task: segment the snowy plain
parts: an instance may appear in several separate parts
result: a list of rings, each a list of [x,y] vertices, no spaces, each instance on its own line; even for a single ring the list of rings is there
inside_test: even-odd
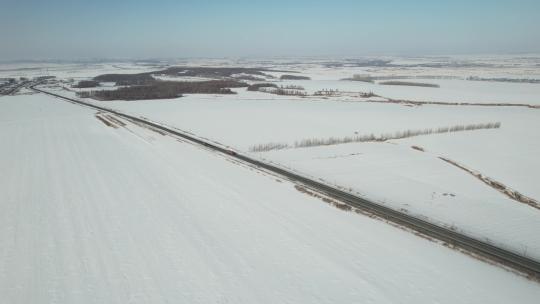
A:
[[[106,126],[103,114],[22,89],[24,95],[0,97],[0,118],[2,142],[0,202],[4,211],[0,216],[0,298],[15,303],[85,303],[214,302],[367,303],[506,303],[519,299],[519,303],[534,303],[540,296],[539,284],[369,217],[337,209],[295,189],[293,185],[237,164],[228,159],[133,124]],[[439,159],[444,156],[539,200],[540,160],[540,109],[520,107],[409,105],[362,102],[349,96],[324,98],[280,96],[239,88],[236,95],[187,95],[181,98],[162,100],[93,102],[175,127],[342,188],[387,205],[540,260],[540,211],[509,198],[464,171]],[[391,58],[401,66],[376,67],[326,66],[328,60],[181,60],[174,64],[228,67],[242,65],[289,70],[312,77],[312,81],[272,81],[279,85],[303,85],[309,93],[324,89],[372,92],[391,98],[436,101],[525,103],[539,104],[540,84],[464,80],[470,76],[539,79],[538,56],[515,58]],[[29,77],[55,74],[62,84],[43,88],[73,98],[77,89],[66,90],[70,79],[81,80],[105,73],[146,73],[162,65],[124,63],[0,65],[0,77]],[[378,143],[357,143],[255,153],[249,151],[253,145],[272,142],[290,144],[302,139],[352,136],[500,121],[498,129],[421,136]],[[404,81],[439,83],[441,88],[391,86],[339,80],[357,73],[378,76],[427,76]],[[479,66],[433,68],[419,65],[479,62]],[[166,80],[195,80],[199,78],[170,77]],[[101,89],[115,89],[109,83]]]
[[[539,130],[538,110],[522,108],[458,106],[429,106],[411,107],[373,103],[360,103],[294,99],[256,99],[261,93],[241,92],[230,96],[192,95],[177,99],[167,100],[96,102],[125,112],[167,124],[248,153],[251,145],[268,142],[289,143],[306,138],[324,138],[334,136],[353,136],[357,134],[381,134],[410,129],[414,130],[475,123],[502,122],[500,129],[467,131],[458,133],[422,136],[382,143],[345,144],[332,146],[294,149],[250,154],[312,177],[323,179],[331,184],[349,188],[368,198],[461,231],[517,252],[540,259],[540,240],[536,232],[540,230],[540,211],[510,199],[477,179],[437,158],[443,156],[464,164],[515,189],[534,198],[540,197],[538,186],[540,162],[536,156],[540,153],[540,134],[528,130]],[[423,153],[410,148],[415,144],[429,150]]]
[[[0,77],[15,77],[13,78],[25,77],[29,78],[41,76],[54,76],[61,79],[88,79],[102,74],[111,73],[119,73],[132,74],[152,71],[157,69],[161,65],[157,63],[148,64],[144,63],[120,62],[105,62],[101,63],[85,62],[79,63],[0,63]]]
[[[323,98],[279,96],[236,88],[237,95],[187,95],[182,98],[165,100],[96,102],[107,106],[173,126],[246,153],[253,145],[268,143],[290,143],[307,138],[321,138],[390,133],[399,131],[493,122],[503,123],[500,129],[417,137],[391,142],[395,145],[384,145],[389,162],[377,157],[380,152],[377,144],[341,145],[334,147],[260,153],[254,155],[337,185],[349,188],[367,197],[473,235],[521,253],[536,257],[540,256],[540,243],[535,235],[538,212],[530,207],[524,206],[438,158],[446,157],[503,183],[512,189],[534,198],[539,198],[537,183],[540,164],[537,158],[540,134],[530,130],[538,130],[538,110],[521,107],[438,106],[434,105],[412,106],[378,103],[352,102],[350,98]],[[380,75],[389,75],[392,70],[399,69],[402,73],[439,73],[446,77],[454,74],[455,79],[431,79],[425,80],[460,84],[452,89],[398,86],[386,86],[361,82],[343,81],[336,75],[350,73],[356,68],[322,68],[316,64],[292,66],[303,75],[309,75],[318,80],[302,81],[280,81],[276,83],[303,85],[309,93],[323,89],[338,89],[342,91],[370,91],[369,87],[384,88],[402,97],[410,94],[426,98],[426,91],[442,92],[441,96],[453,101],[456,95],[469,96],[461,101],[482,102],[496,95],[499,102],[535,102],[540,84],[469,81],[462,79],[466,74],[480,75],[486,68],[435,69],[398,67],[376,69]],[[536,77],[529,60],[491,62],[482,63],[505,68],[492,68],[491,75],[512,76],[516,69],[522,71],[523,77]],[[426,146],[429,151],[419,158],[409,150],[412,145]],[[388,179],[395,179],[395,186],[390,193],[384,191]],[[435,63],[431,61],[408,60],[401,64]],[[358,147],[369,157],[357,161]],[[404,171],[391,160],[407,165],[409,170]],[[374,174],[366,175],[363,166],[369,166]],[[75,97],[75,92],[57,91],[62,94]],[[329,161],[342,156],[347,160]],[[446,101],[435,96],[429,97],[441,101]],[[222,62],[218,66],[231,64]]]
[[[536,156],[540,153],[540,140],[538,110],[525,107],[443,106],[432,105],[414,106],[378,103],[355,102],[348,98],[335,97],[325,98],[280,96],[259,92],[250,92],[240,88],[235,95],[187,95],[181,98],[166,100],[93,102],[169,125],[247,153],[255,144],[280,143],[290,144],[303,139],[391,133],[401,131],[480,123],[500,122],[502,126],[498,129],[423,136],[393,141],[383,144],[372,143],[343,145],[258,153],[252,155],[335,185],[351,189],[358,194],[507,248],[536,258],[540,258],[540,240],[535,234],[539,229],[538,210],[509,198],[467,173],[439,159],[445,157],[503,183],[512,189],[538,200],[540,196],[537,185],[540,178],[540,162]],[[519,77],[536,78],[535,58],[526,59],[487,60],[482,63],[494,67],[453,68],[367,68],[376,75],[389,76],[398,69],[402,75],[432,75],[437,74],[455,79],[423,79],[411,81],[440,83],[442,88],[391,86],[340,80],[342,76],[354,73],[358,68],[322,68],[320,64],[301,64],[284,67],[311,77],[315,80],[273,81],[285,85],[301,85],[310,93],[324,89],[336,89],[343,91],[364,92],[382,88],[389,97],[406,99],[471,102],[535,103],[540,95],[540,84],[464,80],[467,75]],[[416,59],[400,62],[404,64],[435,63]],[[424,153],[412,150],[410,146],[419,146],[428,150]],[[62,94],[75,98],[75,92],[57,91]],[[283,73],[269,72],[277,78]]]
[[[378,220],[334,208],[315,198],[298,191],[291,184],[234,163],[216,154],[124,121],[125,126],[110,127],[98,120],[95,111],[37,94],[0,97],[1,174],[0,253],[0,298],[7,303],[146,303],[169,302],[210,303],[353,303],[463,303],[472,302],[507,303],[516,299],[523,303],[535,303],[540,296],[538,284]]]
[[[282,81],[283,85],[289,85],[294,84],[303,86],[310,93],[323,89],[335,89],[347,92],[371,92],[377,95],[388,98],[402,100],[437,102],[478,103],[507,103],[514,104],[518,103],[540,105],[540,84],[471,81],[459,79],[402,79],[398,77],[396,80],[401,80],[411,82],[435,84],[441,86],[437,88],[396,85],[382,85],[377,82],[373,83],[358,81],[336,80],[316,80],[294,81]]]

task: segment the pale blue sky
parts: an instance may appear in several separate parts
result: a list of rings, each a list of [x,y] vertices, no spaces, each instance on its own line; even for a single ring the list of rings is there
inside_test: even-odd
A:
[[[345,0],[323,1],[271,1],[105,1],[101,0],[85,1],[60,1],[0,0],[0,60],[23,59],[134,58],[193,57],[336,56],[453,54],[504,53],[540,53],[540,1],[527,0],[455,1],[349,1]]]

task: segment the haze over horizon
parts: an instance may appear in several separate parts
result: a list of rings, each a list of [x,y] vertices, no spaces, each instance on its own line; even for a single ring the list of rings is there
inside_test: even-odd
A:
[[[444,3],[429,1],[399,1],[393,0],[381,2],[353,1],[236,1],[232,2],[208,1],[116,1],[112,3],[100,0],[89,3],[82,1],[5,1],[0,16],[7,26],[0,28],[0,38],[3,42],[0,51],[0,60],[37,59],[124,58],[230,57],[406,55],[540,53],[540,5],[538,1],[523,0],[515,1],[476,1],[472,3],[460,0]]]
[[[0,0],[0,303],[74,304],[223,303],[247,304],[304,303],[527,304],[540,304],[540,7],[540,0],[335,0],[331,1],[189,0]]]

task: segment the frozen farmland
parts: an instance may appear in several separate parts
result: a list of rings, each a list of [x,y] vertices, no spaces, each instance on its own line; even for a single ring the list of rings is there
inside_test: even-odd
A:
[[[533,261],[540,261],[540,88],[537,58],[489,57],[480,66],[469,64],[478,58],[459,58],[467,68],[441,64],[439,58],[395,58],[391,64],[369,66],[370,60],[355,62],[311,59],[235,60],[195,59],[163,62],[11,63],[0,66],[0,133],[0,303],[373,303],[537,303],[540,298],[539,278],[530,272],[474,252],[356,206],[289,177],[242,160],[242,156],[266,164]]]

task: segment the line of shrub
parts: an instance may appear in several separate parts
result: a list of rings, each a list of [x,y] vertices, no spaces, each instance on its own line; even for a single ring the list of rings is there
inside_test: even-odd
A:
[[[293,75],[283,74],[285,75],[281,75],[280,79],[283,80],[311,80],[311,78],[306,76]]]
[[[501,124],[500,122],[496,122],[492,123],[486,123],[463,125],[457,125],[449,127],[429,128],[418,130],[408,130],[382,134],[377,136],[373,134],[341,137],[318,138],[304,139],[297,141],[292,145],[285,143],[272,143],[260,144],[253,146],[249,149],[252,152],[262,152],[290,148],[300,148],[318,146],[331,145],[355,142],[378,142],[396,139],[401,139],[415,136],[465,131],[484,129],[495,129],[500,128]]]
[[[410,86],[427,87],[437,88],[441,87],[437,84],[423,83],[412,82],[398,81],[385,81],[383,82],[379,82],[380,85],[395,85],[406,86]]]

